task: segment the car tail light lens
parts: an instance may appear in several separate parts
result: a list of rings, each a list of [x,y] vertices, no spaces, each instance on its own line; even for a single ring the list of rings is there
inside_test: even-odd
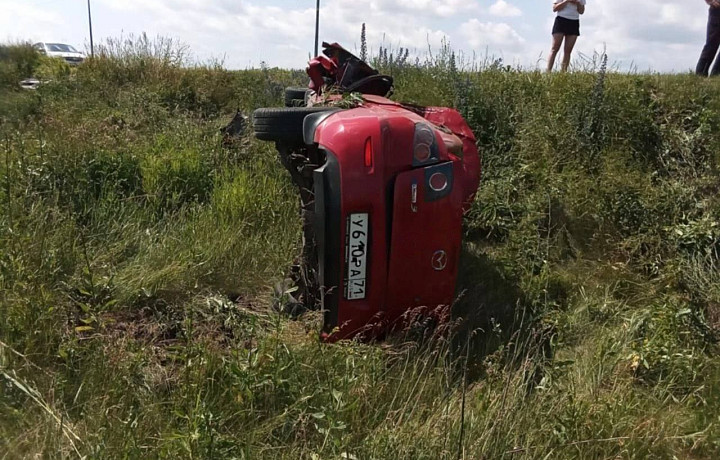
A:
[[[430,126],[424,123],[417,123],[415,126],[414,140],[413,145],[413,166],[417,166],[426,164],[438,160],[438,147],[434,131]]]
[[[414,156],[417,162],[425,162],[429,159],[431,155],[431,151],[429,146],[425,144],[419,144],[415,145]]]
[[[430,176],[429,185],[432,190],[436,192],[440,192],[444,190],[448,185],[448,178],[444,173],[440,172],[436,172]]]
[[[364,153],[364,165],[367,167],[372,167],[373,161],[373,155],[372,140],[369,136],[366,140],[365,144]]]

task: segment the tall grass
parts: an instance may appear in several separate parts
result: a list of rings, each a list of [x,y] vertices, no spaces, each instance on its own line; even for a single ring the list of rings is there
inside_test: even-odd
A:
[[[483,181],[466,223],[458,296],[450,322],[430,332],[420,325],[381,344],[320,344],[316,337],[319,320],[312,312],[293,322],[270,308],[284,296],[277,290],[301,249],[297,196],[271,145],[256,142],[249,133],[225,143],[219,129],[239,110],[281,104],[282,87],[305,82],[303,75],[274,68],[231,72],[215,66],[190,66],[184,47],[143,39],[113,41],[71,75],[59,76],[33,93],[2,92],[0,102],[0,450],[8,458],[42,457],[323,458],[714,458],[719,454],[720,372],[716,341],[720,320],[717,267],[720,244],[720,204],[717,191],[719,89],[714,82],[683,75],[622,75],[597,66],[593,71],[551,76],[490,63],[477,72],[466,71],[448,46],[421,65],[389,58],[377,64],[394,74],[398,101],[458,106],[475,131],[484,161]]]
[[[40,64],[41,58],[40,54],[34,49],[30,43],[14,43],[0,44],[0,87],[5,91],[19,88],[19,83],[22,79],[34,76],[34,70]]]

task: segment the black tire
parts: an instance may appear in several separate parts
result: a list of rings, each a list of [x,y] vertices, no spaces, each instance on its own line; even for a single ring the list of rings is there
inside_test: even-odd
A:
[[[291,107],[289,108],[264,108],[256,109],[253,114],[254,132],[257,139],[268,141],[283,141],[302,142],[303,138],[303,120],[307,115],[320,112],[338,110],[330,107]]]
[[[303,87],[289,87],[285,89],[284,98],[284,102],[286,107],[300,107],[305,105],[306,99],[306,94],[309,90]]]

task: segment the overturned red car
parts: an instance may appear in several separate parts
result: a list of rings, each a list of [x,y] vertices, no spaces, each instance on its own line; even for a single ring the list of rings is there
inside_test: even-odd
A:
[[[461,115],[454,109],[441,107],[422,107],[398,103],[387,98],[392,90],[393,78],[381,74],[338,45],[323,43],[324,54],[310,61],[308,71],[311,81],[308,88],[288,88],[285,100],[287,107],[256,109],[253,119],[256,138],[275,142],[282,162],[299,188],[304,226],[303,254],[293,273],[299,288],[296,301],[308,308],[321,308],[324,312],[324,339],[335,340],[360,336],[366,338],[378,337],[399,324],[407,313],[424,309],[430,315],[446,312],[453,301],[461,246],[462,218],[477,190],[480,177],[480,161],[473,133]]]

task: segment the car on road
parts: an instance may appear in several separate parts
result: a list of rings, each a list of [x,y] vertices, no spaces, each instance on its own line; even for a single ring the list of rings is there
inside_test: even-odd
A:
[[[445,107],[421,107],[397,102],[387,98],[393,89],[393,79],[379,73],[338,45],[323,43],[324,54],[311,60],[307,70],[310,77],[309,88],[288,88],[285,99],[286,107],[257,109],[253,114],[254,132],[257,139],[275,142],[281,160],[299,190],[303,220],[303,251],[292,277],[298,286],[294,300],[308,308],[320,308],[324,313],[323,338],[331,341],[359,336],[366,339],[379,338],[417,313],[431,317],[444,317],[454,299],[462,235],[462,219],[476,193],[480,178],[480,160],[473,133],[461,115],[454,109]]]
[[[40,42],[34,44],[33,47],[41,54],[51,57],[62,59],[70,65],[77,65],[83,62],[85,58],[84,54],[80,52],[71,45],[60,43],[52,43]]]

